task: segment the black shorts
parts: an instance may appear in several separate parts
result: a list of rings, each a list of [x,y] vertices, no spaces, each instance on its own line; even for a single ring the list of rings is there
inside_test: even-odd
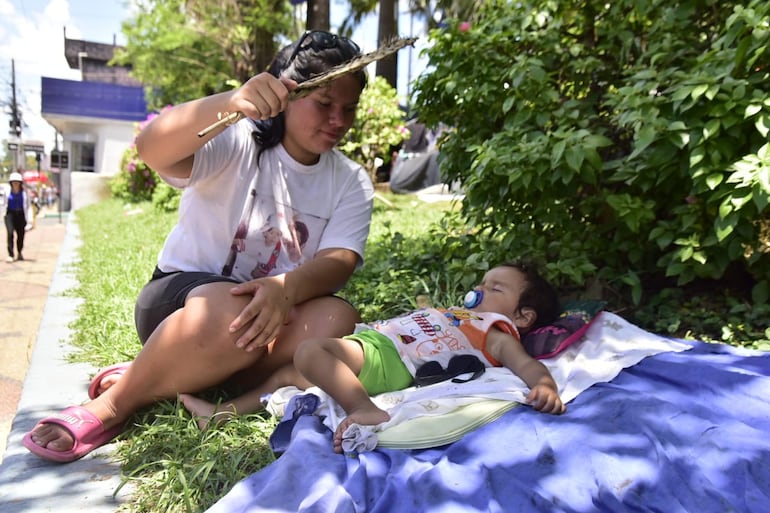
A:
[[[135,305],[135,323],[138,335],[142,344],[145,344],[151,334],[163,320],[175,311],[183,307],[190,291],[200,285],[218,282],[240,283],[237,280],[214,273],[202,272],[181,272],[165,273],[156,267],[150,280],[140,292]]]

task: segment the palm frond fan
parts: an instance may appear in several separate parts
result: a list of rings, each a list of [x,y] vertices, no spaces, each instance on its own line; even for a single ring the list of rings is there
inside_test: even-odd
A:
[[[298,99],[306,96],[316,89],[320,88],[345,75],[358,71],[371,63],[389,56],[408,45],[413,46],[417,38],[412,36],[407,38],[395,38],[372,52],[359,56],[344,64],[332,68],[299,84],[289,95],[290,100]],[[217,122],[198,132],[198,137],[203,137],[217,128],[235,123],[245,116],[240,112],[221,114]]]

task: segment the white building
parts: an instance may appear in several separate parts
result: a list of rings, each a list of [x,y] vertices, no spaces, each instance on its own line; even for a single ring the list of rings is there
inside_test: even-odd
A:
[[[62,151],[67,156],[68,166],[58,174],[64,210],[84,206],[78,202],[77,193],[71,194],[71,203],[67,202],[70,192],[91,189],[99,195],[108,193],[107,180],[119,172],[122,154],[133,142],[136,123],[145,120],[148,114],[142,85],[129,75],[130,67],[107,65],[119,46],[71,39],[67,39],[65,30],[65,56],[71,68],[81,70],[82,81],[76,81],[42,77],[41,82],[42,98],[41,105],[42,117],[52,125],[62,137],[62,147],[53,149],[52,160],[54,165],[56,150]]]

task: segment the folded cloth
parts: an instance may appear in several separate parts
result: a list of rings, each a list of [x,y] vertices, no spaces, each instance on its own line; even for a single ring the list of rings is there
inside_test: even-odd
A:
[[[295,396],[303,392],[295,386],[286,386],[288,387],[283,387],[270,394],[266,394],[262,397],[262,401],[268,413],[277,418],[282,418],[285,414],[286,408],[290,400]]]
[[[355,456],[361,452],[374,450],[378,443],[378,439],[376,434],[371,426],[364,426],[357,424],[352,424],[343,432],[342,445],[343,454],[350,456]]]
[[[277,453],[282,453],[287,449],[290,442],[293,429],[299,418],[304,415],[310,415],[317,411],[319,405],[320,399],[316,396],[312,394],[302,394],[291,397],[286,405],[286,410],[288,413],[274,430],[269,439],[272,450]]]

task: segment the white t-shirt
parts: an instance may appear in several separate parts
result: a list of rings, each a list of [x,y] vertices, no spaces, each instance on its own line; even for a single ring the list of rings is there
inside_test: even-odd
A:
[[[357,252],[362,263],[371,218],[374,189],[366,170],[335,149],[322,154],[318,163],[310,166],[297,163],[280,144],[264,152],[257,167],[258,146],[252,137],[253,125],[247,118],[226,129],[196,152],[191,177],[187,179],[163,178],[170,185],[184,189],[179,208],[179,220],[168,236],[159,257],[158,266],[162,271],[202,271],[230,275],[240,281],[291,271],[324,248],[343,248]]]

